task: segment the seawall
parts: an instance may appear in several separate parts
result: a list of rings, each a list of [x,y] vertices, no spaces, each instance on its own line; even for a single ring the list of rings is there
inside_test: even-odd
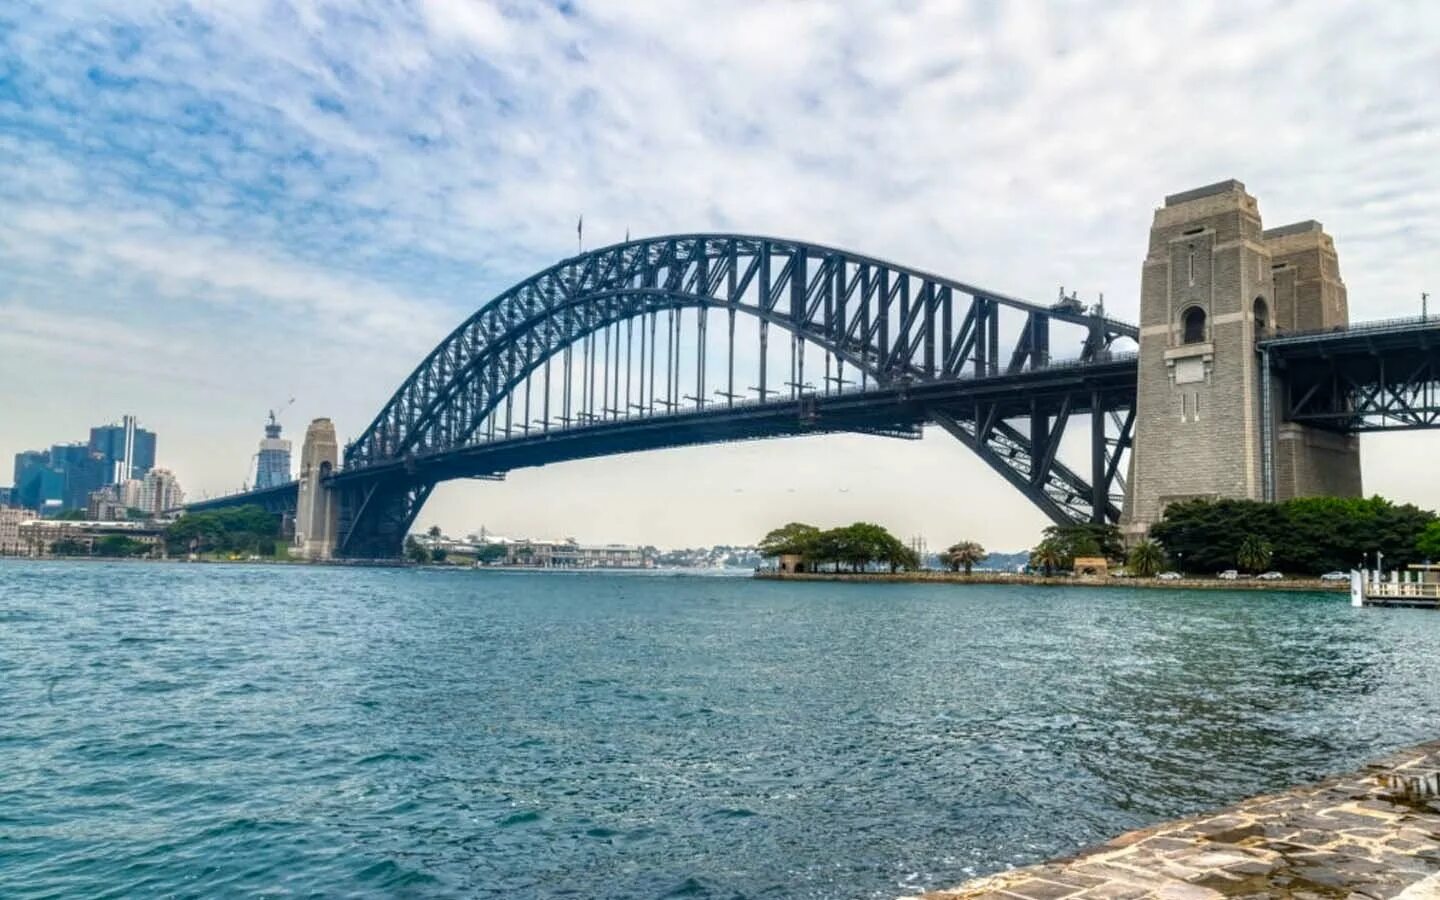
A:
[[[1257,797],[1220,811],[1182,819],[1131,832],[1067,858],[996,874],[906,900],[1046,900],[1119,900],[1123,898],[1172,898],[1176,900],[1220,900],[1224,898],[1327,898],[1415,900],[1440,897],[1440,745],[1439,741],[1393,753],[1357,771],[1280,793]]]
[[[888,573],[786,573],[762,570],[755,573],[754,577],[767,580],[810,581],[925,583],[945,583],[991,585],[1031,585],[1061,587],[1111,588],[1149,588],[1160,589],[1252,591],[1327,592],[1348,593],[1348,582],[1327,582],[1312,578],[1297,578],[1278,581],[1201,579],[1162,580],[1151,578],[1084,578],[976,573],[968,576],[961,573],[927,571]]]

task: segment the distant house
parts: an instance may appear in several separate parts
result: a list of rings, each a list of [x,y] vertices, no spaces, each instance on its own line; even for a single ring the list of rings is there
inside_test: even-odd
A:
[[[791,574],[805,572],[804,557],[798,554],[781,554],[777,561],[778,571],[782,573]]]

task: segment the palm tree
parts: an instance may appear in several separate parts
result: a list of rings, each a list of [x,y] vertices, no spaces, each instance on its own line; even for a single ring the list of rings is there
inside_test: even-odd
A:
[[[1031,553],[1030,562],[1031,566],[1041,568],[1046,577],[1050,577],[1054,569],[1063,565],[1064,559],[1063,549],[1053,539],[1045,539]]]
[[[942,560],[954,571],[958,571],[962,566],[967,576],[972,573],[972,567],[986,557],[986,551],[979,543],[972,541],[962,541],[948,548],[942,555]]]
[[[1128,565],[1131,573],[1139,577],[1153,577],[1159,572],[1165,561],[1165,555],[1162,548],[1155,540],[1143,540],[1135,545],[1131,550],[1128,557]]]
[[[1243,569],[1249,572],[1257,572],[1267,568],[1273,556],[1273,551],[1270,543],[1252,533],[1244,538],[1237,552],[1237,564]]]

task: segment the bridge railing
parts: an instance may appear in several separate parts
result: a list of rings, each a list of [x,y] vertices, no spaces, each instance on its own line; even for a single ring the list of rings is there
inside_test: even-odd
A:
[[[1330,337],[1337,338],[1362,334],[1391,333],[1431,327],[1440,328],[1440,315],[1403,317],[1361,322],[1324,329],[1312,329],[1297,331],[1277,332],[1272,336],[1260,341],[1261,345],[1274,345],[1292,342],[1311,341],[1317,338]]]

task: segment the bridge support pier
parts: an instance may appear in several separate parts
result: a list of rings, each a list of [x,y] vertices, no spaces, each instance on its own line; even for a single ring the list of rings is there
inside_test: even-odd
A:
[[[1348,309],[1332,240],[1314,220],[1263,231],[1257,203],[1240,182],[1232,180],[1169,196],[1155,213],[1142,282],[1133,474],[1122,523],[1129,539],[1142,537],[1170,503],[1191,499],[1281,500],[1314,495],[1359,496],[1361,492],[1358,441],[1280,421],[1276,393],[1284,388],[1268,378],[1256,343],[1275,332],[1333,328],[1348,323]]]
[[[328,560],[333,557],[337,532],[338,508],[335,492],[326,482],[336,468],[338,461],[338,446],[334,425],[327,417],[313,420],[307,429],[302,449],[295,521],[295,548],[302,558],[314,561]]]

